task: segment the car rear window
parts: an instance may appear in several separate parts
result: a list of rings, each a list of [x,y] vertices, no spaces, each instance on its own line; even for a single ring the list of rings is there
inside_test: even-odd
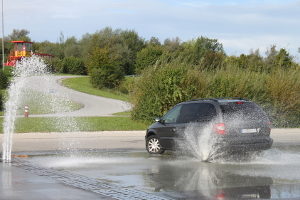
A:
[[[268,118],[265,112],[256,104],[252,102],[231,102],[220,106],[225,120],[232,120],[236,119],[245,120],[268,120]]]

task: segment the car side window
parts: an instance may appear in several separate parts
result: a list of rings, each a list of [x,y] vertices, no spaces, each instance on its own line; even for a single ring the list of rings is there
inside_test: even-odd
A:
[[[177,120],[178,123],[188,123],[198,121],[211,121],[215,116],[216,118],[217,113],[215,108],[214,105],[213,105],[209,103],[191,103],[187,104],[184,104],[181,109],[180,114]]]
[[[178,105],[176,106],[168,112],[166,113],[162,119],[163,119],[165,123],[176,123],[181,109],[182,107],[182,105]]]

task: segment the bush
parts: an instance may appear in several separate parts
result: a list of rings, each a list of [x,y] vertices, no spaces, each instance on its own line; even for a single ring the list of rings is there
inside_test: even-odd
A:
[[[65,72],[64,73],[74,74],[81,75],[85,75],[87,74],[87,70],[82,59],[73,57],[71,56],[72,57],[67,57],[63,59],[63,68]]]
[[[87,68],[86,68],[82,59],[73,57],[71,56],[72,57],[67,57],[63,59],[55,58],[48,59],[46,62],[50,67],[52,71],[59,73],[73,74],[80,75],[86,75],[87,73]]]
[[[271,104],[270,114],[273,119],[273,124],[278,127],[300,127],[300,78],[299,80],[300,74],[300,70],[291,70],[279,69],[269,75],[266,80],[266,86],[265,84],[266,91],[268,98],[266,103]]]
[[[50,67],[51,71],[58,73],[68,73],[66,72],[67,70],[68,69],[64,69],[63,60],[62,60],[58,58],[49,58],[51,59],[47,59],[45,60],[47,65]]]
[[[201,96],[206,87],[205,78],[199,71],[193,70],[181,65],[175,66],[168,65],[158,68],[150,68],[143,71],[142,76],[137,78],[133,92],[132,99],[134,106],[132,113],[132,117],[139,120],[150,121],[155,117],[161,116],[168,110],[177,103]]]
[[[296,69],[279,69],[270,73],[261,73],[249,70],[233,68],[222,69],[215,72],[207,71],[199,72],[186,67],[179,67],[163,66],[156,69],[152,68],[145,71],[136,83],[132,94],[132,98],[134,106],[132,115],[134,119],[145,120],[151,120],[157,116],[162,116],[168,110],[177,103],[195,98],[206,98],[239,97],[255,101],[265,109],[269,115],[275,127],[300,127],[300,71]]]
[[[0,72],[0,89],[6,89],[7,88],[9,83],[8,77],[1,69]]]
[[[104,65],[100,67],[93,67],[91,70],[90,74],[91,78],[91,82],[93,86],[100,89],[103,88],[115,88],[119,86],[121,82],[124,77],[124,73],[121,67],[120,66],[112,65]]]
[[[122,81],[118,87],[118,91],[119,91],[124,94],[128,94],[132,93],[134,85],[134,81],[135,77],[131,76],[126,77],[123,81]]]
[[[154,65],[158,60],[162,54],[163,52],[162,47],[160,46],[149,45],[149,46],[143,49],[137,53],[136,64],[135,63],[136,69],[136,73],[138,73],[138,74],[146,67]]]
[[[3,97],[1,91],[0,92],[0,111],[3,111]]]
[[[229,69],[225,70],[220,70],[213,73],[205,73],[208,78],[208,86],[205,97],[210,98],[234,97],[239,97],[253,100],[258,101],[263,101],[267,95],[265,89],[265,84],[267,75],[258,73],[252,71],[237,69]]]

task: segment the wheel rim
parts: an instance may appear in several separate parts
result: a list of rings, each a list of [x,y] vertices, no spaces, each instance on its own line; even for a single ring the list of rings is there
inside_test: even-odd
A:
[[[151,138],[148,143],[148,146],[149,152],[154,153],[158,153],[161,149],[161,147],[158,139],[156,138]]]

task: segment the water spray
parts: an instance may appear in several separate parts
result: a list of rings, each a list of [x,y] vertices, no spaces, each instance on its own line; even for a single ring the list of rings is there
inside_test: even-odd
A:
[[[28,78],[34,76],[39,76],[49,74],[47,65],[43,61],[40,57],[34,56],[28,58],[23,58],[21,61],[17,62],[13,72],[13,78],[9,87],[8,92],[8,99],[5,104],[4,121],[3,125],[4,129],[3,144],[2,143],[3,150],[2,157],[2,161],[7,163],[11,162],[12,154],[11,156],[12,150],[12,137],[15,130],[15,123],[17,116],[17,111],[20,105],[22,98],[22,91],[26,86]]]

